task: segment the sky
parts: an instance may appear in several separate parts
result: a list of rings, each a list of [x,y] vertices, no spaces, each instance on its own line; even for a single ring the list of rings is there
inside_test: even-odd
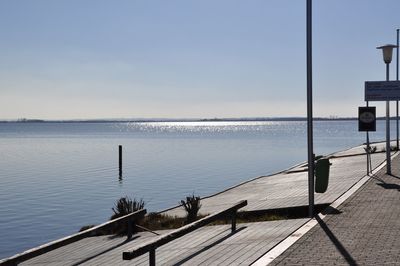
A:
[[[122,0],[116,1],[88,0],[0,0],[0,119],[86,119],[109,118],[201,118],[306,116],[306,0],[204,0],[200,1],[174,0]],[[364,105],[364,81],[385,80],[385,67],[381,52],[375,47],[389,43],[396,44],[396,29],[400,27],[400,0],[313,0],[313,94],[314,116],[324,117],[335,116],[344,117],[357,116],[357,107]],[[376,102],[369,105],[377,106],[377,115],[385,115],[384,103]],[[396,79],[396,51],[391,67],[391,78]],[[395,106],[392,102],[392,115]]]

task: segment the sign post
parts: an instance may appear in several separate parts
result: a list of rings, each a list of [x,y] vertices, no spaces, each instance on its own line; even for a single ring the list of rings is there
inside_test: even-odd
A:
[[[370,148],[369,141],[369,137],[368,135],[369,131],[376,131],[376,107],[369,107],[367,101],[367,107],[359,107],[358,112],[358,119],[359,131],[362,132],[366,132],[367,136],[367,141],[365,150],[367,155],[367,175],[371,174],[370,173],[370,170],[372,170],[371,159],[371,153],[372,149]]]
[[[376,107],[359,107],[358,112],[358,120],[359,130],[360,132],[371,131],[376,131]]]
[[[390,142],[390,124],[389,101],[395,101],[400,100],[400,81],[389,81],[389,67],[388,69],[389,64],[387,63],[387,81],[365,81],[365,101],[386,101],[386,152],[387,170],[387,174],[391,175],[391,160],[390,155],[391,151]]]

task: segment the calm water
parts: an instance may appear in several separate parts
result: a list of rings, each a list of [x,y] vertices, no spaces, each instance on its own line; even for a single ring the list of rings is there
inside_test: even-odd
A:
[[[0,123],[0,259],[38,245],[78,231],[82,225],[97,224],[108,220],[112,213],[111,209],[117,199],[125,195],[145,199],[147,210],[155,211],[176,205],[185,196],[193,193],[204,196],[257,176],[274,173],[306,160],[306,122],[161,122],[157,123]],[[360,144],[365,140],[365,134],[357,132],[357,121],[323,121],[314,123],[315,154],[326,154]],[[118,144],[123,145],[123,180],[118,177]],[[382,140],[384,136],[384,124],[381,120],[377,126],[377,132],[371,135],[371,140]]]

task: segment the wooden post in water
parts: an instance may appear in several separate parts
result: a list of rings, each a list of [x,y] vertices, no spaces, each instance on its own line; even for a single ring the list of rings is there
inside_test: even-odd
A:
[[[119,145],[119,177],[122,178],[122,145]]]

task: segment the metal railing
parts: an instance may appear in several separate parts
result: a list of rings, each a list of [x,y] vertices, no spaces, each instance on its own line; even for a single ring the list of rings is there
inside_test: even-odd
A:
[[[17,264],[35,257],[51,251],[63,246],[67,245],[80,240],[84,238],[96,235],[96,232],[116,224],[119,223],[127,222],[128,226],[127,225],[128,230],[127,235],[128,239],[131,239],[133,232],[133,225],[134,221],[138,219],[143,217],[146,213],[146,209],[142,209],[137,211],[99,225],[78,233],[56,240],[32,249],[28,250],[24,252],[2,260],[0,260],[0,265],[17,265]]]
[[[247,200],[242,200],[231,207],[221,211],[215,213],[189,224],[172,231],[153,240],[147,242],[129,251],[123,252],[123,260],[130,260],[149,252],[149,265],[154,266],[156,261],[155,250],[159,247],[180,237],[197,229],[210,223],[220,219],[229,217],[231,220],[231,230],[232,232],[236,231],[236,220],[237,210],[247,205]]]

